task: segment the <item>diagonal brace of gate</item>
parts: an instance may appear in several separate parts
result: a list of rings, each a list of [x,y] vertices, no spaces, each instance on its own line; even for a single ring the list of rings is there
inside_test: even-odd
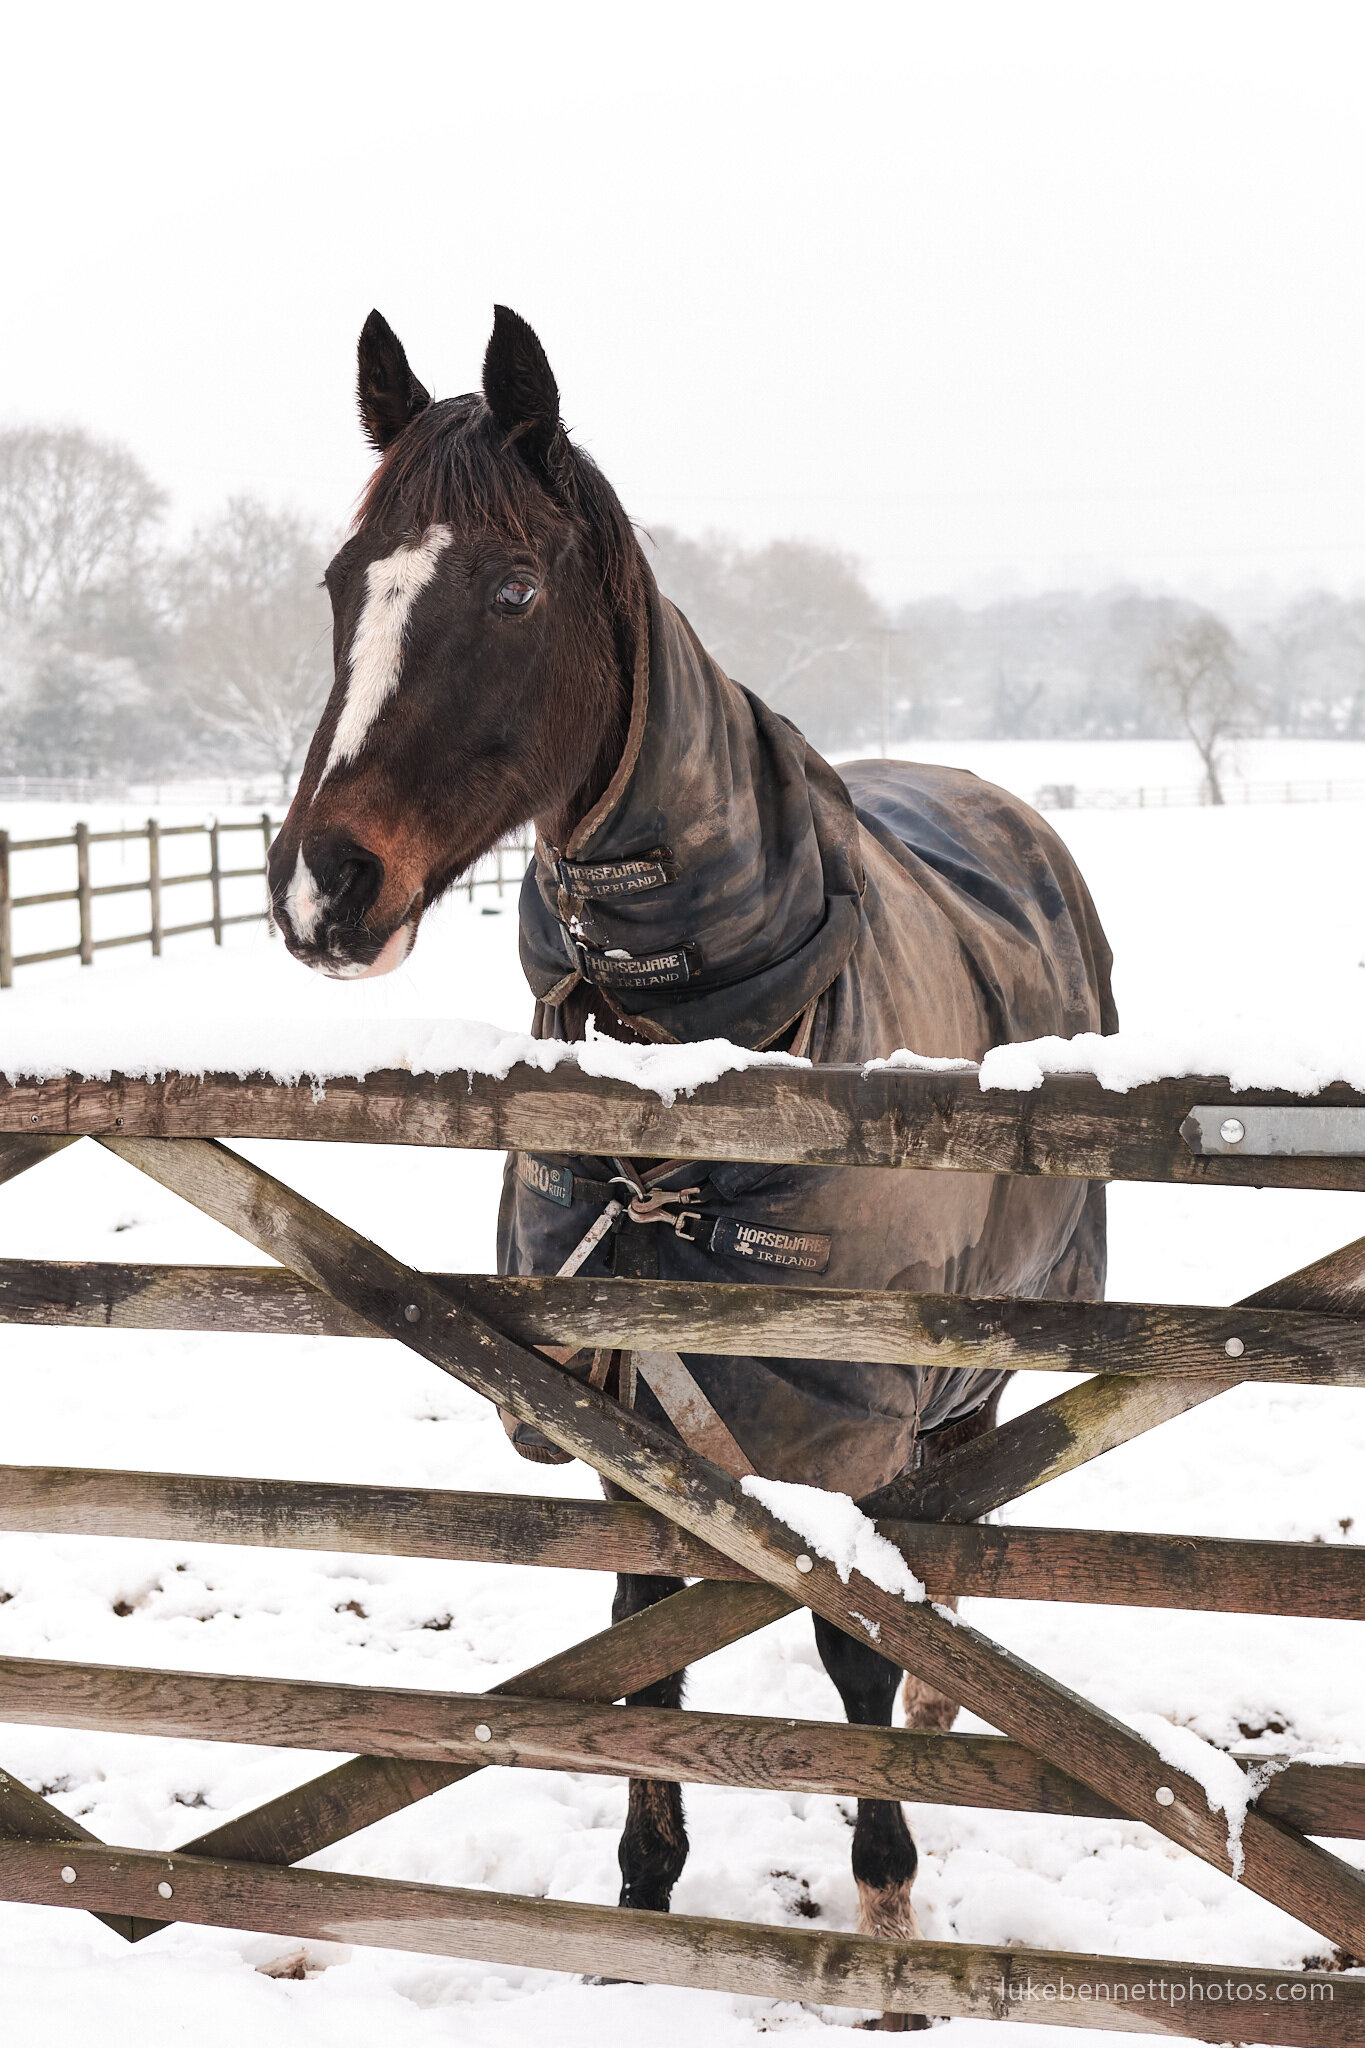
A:
[[[1103,1373],[1041,1404],[927,1468],[903,1512],[917,1519],[969,1522],[1244,1382],[1234,1370],[1226,1374],[1137,1378]],[[1365,1238],[1337,1250],[1245,1298],[1240,1307],[1311,1310],[1321,1313],[1358,1314],[1365,1289]]]

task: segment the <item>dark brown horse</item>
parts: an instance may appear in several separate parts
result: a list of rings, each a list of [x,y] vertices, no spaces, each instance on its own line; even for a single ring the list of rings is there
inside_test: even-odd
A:
[[[1042,820],[1009,794],[956,771],[870,761],[834,772],[787,722],[725,676],[658,590],[615,493],[561,426],[557,386],[535,334],[499,308],[478,393],[433,404],[385,322],[372,313],[359,342],[360,415],[381,458],[353,532],[326,572],[334,609],[336,682],[270,863],[275,915],[292,954],[334,977],[385,972],[407,956],[429,905],[501,837],[533,818],[538,855],[521,900],[521,949],[541,1035],[581,1039],[593,1014],[618,1035],[660,1044],[719,1036],[830,1061],[862,1061],[907,1045],[922,1055],[975,1059],[1000,1041],[1114,1027],[1107,945],[1071,857]],[[524,1157],[509,1161],[500,1232],[500,1270],[806,1282],[994,1294],[1099,1296],[1104,1274],[1103,1191],[1072,1180]],[[827,1486],[883,1507],[944,1449],[990,1426],[1002,1375],[942,1347],[916,1368],[659,1352],[567,1361],[731,1468]],[[912,1935],[915,1851],[899,1804],[862,1800],[851,1846],[865,1933]],[[623,1904],[666,1910],[688,1846],[677,1785],[633,1782],[621,1858]],[[889,1726],[899,1670],[817,1618],[817,1645],[851,1720]],[[905,1702],[911,1725],[947,1727],[955,1708],[910,1677]],[[675,1591],[677,1579],[621,1579],[617,1618]],[[638,1696],[656,1706],[680,1702],[682,1674]],[[521,1427],[519,1449],[553,1460],[555,1447]]]

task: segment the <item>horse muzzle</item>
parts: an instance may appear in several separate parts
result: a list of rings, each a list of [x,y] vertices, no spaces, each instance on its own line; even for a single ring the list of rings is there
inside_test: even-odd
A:
[[[401,965],[410,950],[420,914],[416,899],[408,901],[395,923],[375,917],[385,885],[385,865],[379,856],[351,841],[328,838],[311,845],[299,845],[291,868],[277,857],[282,851],[278,841],[271,858],[272,901],[275,919],[291,956],[330,978],[357,979],[382,975]]]

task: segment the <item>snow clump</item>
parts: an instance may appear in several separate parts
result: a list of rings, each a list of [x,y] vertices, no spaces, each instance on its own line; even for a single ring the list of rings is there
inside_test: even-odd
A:
[[[833,1564],[842,1582],[848,1584],[853,1569],[882,1590],[922,1604],[927,1597],[925,1585],[913,1574],[900,1552],[877,1531],[873,1523],[847,1495],[804,1484],[769,1480],[751,1475],[742,1480],[742,1490],[793,1531],[819,1556]]]

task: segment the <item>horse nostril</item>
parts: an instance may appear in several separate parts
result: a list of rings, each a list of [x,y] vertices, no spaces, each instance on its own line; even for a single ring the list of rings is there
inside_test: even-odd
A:
[[[331,912],[340,921],[359,923],[378,898],[384,882],[384,866],[380,859],[365,849],[349,849],[338,865],[332,895]]]

